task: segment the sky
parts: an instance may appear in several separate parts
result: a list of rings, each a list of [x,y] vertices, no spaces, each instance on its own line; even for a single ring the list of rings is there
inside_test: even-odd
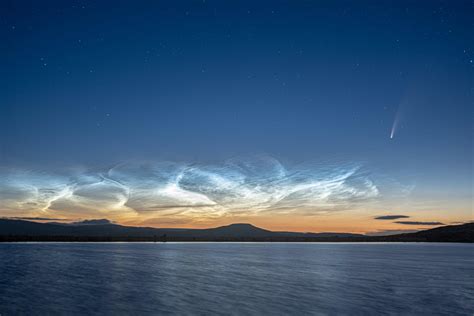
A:
[[[202,1],[85,1],[1,1],[0,22],[2,73],[0,84],[0,217],[63,221],[104,218],[126,225],[164,227],[210,227],[244,221],[273,230],[385,233],[416,230],[473,220],[473,73],[474,67],[473,4],[469,1]]]

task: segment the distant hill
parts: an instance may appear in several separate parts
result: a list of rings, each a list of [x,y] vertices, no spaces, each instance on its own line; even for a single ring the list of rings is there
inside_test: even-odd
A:
[[[331,237],[364,236],[355,234],[319,233],[275,232],[256,227],[250,224],[242,223],[238,223],[215,228],[203,229],[181,229],[138,227],[125,226],[114,224],[105,219],[76,222],[70,224],[60,223],[41,223],[19,220],[0,219],[0,236],[64,236],[85,237],[116,237],[147,238],[162,237],[180,239],[240,239],[261,238],[268,239],[272,238],[315,237]]]
[[[40,223],[22,220],[0,219],[0,241],[40,240],[87,241],[365,241],[425,241],[430,242],[434,241],[447,242],[474,242],[474,223],[461,225],[441,227],[415,233],[378,237],[372,237],[358,234],[342,233],[310,233],[288,232],[275,232],[256,227],[250,224],[240,223],[215,228],[203,229],[179,229],[124,226],[112,223],[106,219],[78,222],[69,224],[59,223]]]
[[[247,223],[238,223],[230,225],[207,229],[192,229],[180,232],[182,234],[183,234],[195,237],[223,238],[231,238],[235,237],[240,238],[267,238],[272,236],[274,232],[259,228]]]
[[[384,237],[391,241],[406,241],[429,242],[474,242],[474,223],[465,223],[467,224],[445,226],[417,232],[413,233],[409,233],[387,236]]]

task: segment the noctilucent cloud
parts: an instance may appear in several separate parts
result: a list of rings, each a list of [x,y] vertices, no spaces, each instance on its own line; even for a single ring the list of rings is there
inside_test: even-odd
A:
[[[471,29],[474,10],[470,1],[396,2],[209,1],[157,2],[45,1],[3,1],[0,5],[0,23],[2,68],[0,102],[0,217],[66,220],[106,218],[122,224],[164,227],[206,227],[245,221],[271,229],[311,231],[341,231],[364,232],[401,231],[472,220],[472,167],[474,38]],[[406,216],[406,220],[381,220],[376,217]]]

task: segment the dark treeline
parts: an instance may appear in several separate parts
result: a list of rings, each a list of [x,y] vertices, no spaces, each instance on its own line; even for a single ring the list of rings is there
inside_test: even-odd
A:
[[[45,224],[23,221],[0,220],[0,242],[40,241],[65,242],[162,242],[170,241],[181,242],[474,242],[474,223],[468,223],[460,225],[445,226],[417,232],[387,236],[370,236],[357,234],[274,232],[266,230],[247,224],[235,224],[209,229],[159,229],[121,226],[113,224],[80,226],[51,224]]]
[[[217,238],[195,237],[136,237],[132,236],[126,237],[94,236],[0,236],[0,242],[474,242],[473,238],[458,236],[454,236],[450,238],[424,237],[406,236],[397,235],[393,236],[342,237],[327,237],[309,238],[287,237],[271,237],[267,238],[247,237],[236,238],[232,237],[221,237]]]

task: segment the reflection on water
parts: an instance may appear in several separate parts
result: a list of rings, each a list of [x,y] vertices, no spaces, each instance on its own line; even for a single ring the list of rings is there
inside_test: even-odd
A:
[[[425,314],[474,315],[474,246],[458,244],[393,244],[269,243],[88,243],[18,243],[0,245],[0,315],[33,314],[154,314],[161,313],[190,314],[338,314]]]

